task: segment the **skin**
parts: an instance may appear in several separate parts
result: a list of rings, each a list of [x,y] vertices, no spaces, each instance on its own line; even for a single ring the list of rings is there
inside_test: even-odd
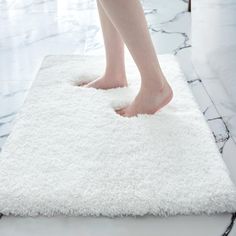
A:
[[[148,29],[146,20],[142,6],[139,0],[97,0],[97,4],[103,33],[106,56],[106,68],[104,74],[96,80],[89,83],[84,86],[89,88],[92,87],[98,89],[107,89],[127,86],[127,81],[125,71],[124,48],[124,43],[125,43],[137,66],[141,76],[141,87],[135,99],[129,106],[116,111],[120,115],[128,117],[136,116],[139,114],[153,114],[169,103],[173,96],[173,92],[162,71]]]
[[[119,32],[116,29],[108,17],[103,8],[99,0],[97,0],[97,4],[103,35],[105,49],[106,55],[106,68],[104,74],[94,81],[91,82],[84,87],[91,87],[99,89],[107,89],[119,87],[124,87],[128,85],[126,77],[125,67],[124,48],[124,43]]]

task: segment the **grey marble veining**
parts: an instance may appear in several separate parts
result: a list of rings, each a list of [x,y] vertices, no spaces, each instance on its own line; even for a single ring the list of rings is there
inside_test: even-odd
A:
[[[192,57],[196,71],[201,78],[218,112],[226,124],[233,139],[236,144],[236,137],[235,133],[236,127],[236,84],[235,80],[236,70],[236,19],[235,17],[236,13],[236,2],[233,0],[229,0],[221,1],[223,0],[209,1],[197,0],[193,2],[192,37],[192,42],[193,46],[192,53]]]

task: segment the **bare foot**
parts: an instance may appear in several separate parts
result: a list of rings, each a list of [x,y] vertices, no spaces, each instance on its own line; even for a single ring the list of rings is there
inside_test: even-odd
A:
[[[162,90],[150,91],[149,89],[145,88],[141,88],[138,94],[134,100],[129,106],[122,109],[115,111],[119,114],[123,116],[128,117],[136,116],[139,114],[153,114],[155,113],[170,102],[173,96],[173,92],[170,86],[166,80]]]
[[[104,75],[86,84],[83,84],[82,86],[87,88],[104,89],[109,89],[121,87],[126,87],[128,84],[125,76],[110,76]]]

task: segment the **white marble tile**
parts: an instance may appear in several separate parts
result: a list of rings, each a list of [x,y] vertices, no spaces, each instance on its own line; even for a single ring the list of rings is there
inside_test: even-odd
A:
[[[178,51],[177,55],[176,56],[181,67],[181,68],[183,71],[187,80],[190,81],[195,80],[199,78],[195,71],[192,61],[191,62],[192,49],[193,48],[189,47]]]
[[[171,8],[168,8],[168,3],[163,8],[158,8],[156,14],[151,14],[152,18],[147,15],[147,19],[149,24],[149,28],[152,35],[153,41],[155,46],[158,53],[172,53],[177,54],[181,50],[187,47],[191,47],[190,36],[190,14],[186,10],[186,4],[184,3],[181,8],[181,12],[177,11],[175,14],[170,17],[170,12]],[[169,17],[168,19],[163,19],[162,14]]]
[[[95,0],[66,0],[68,1],[60,0],[17,0],[19,1],[15,1],[10,5],[9,9],[12,10],[22,10],[26,13],[35,12],[51,12],[73,10],[80,10],[93,9],[96,7],[95,2]]]
[[[70,236],[74,235],[89,236],[93,235],[100,236],[128,236],[132,235],[139,236],[154,236],[158,235],[167,236],[179,235],[184,236],[200,236],[210,236],[221,235],[230,221],[230,215],[226,214],[221,215],[211,216],[185,216],[169,217],[163,218],[150,216],[140,217],[107,218],[101,217],[64,217],[62,216],[50,218],[42,217],[29,218],[13,217],[3,217],[0,223],[0,234],[6,236],[11,236],[15,235],[20,236],[30,236],[32,235],[37,236],[42,235],[47,236],[51,235],[63,236],[67,235]]]
[[[148,20],[150,24],[156,27],[157,26],[170,21],[174,22],[182,13],[187,11],[187,4],[183,1],[178,0],[166,1],[158,1],[158,4],[156,0],[141,0],[144,9]],[[152,14],[147,14],[150,13]]]
[[[236,35],[236,23],[235,19],[236,9],[235,1],[231,0],[224,1],[220,0],[211,1],[195,0],[192,5],[192,56],[194,68],[201,79],[206,90],[219,116],[212,117],[209,123],[212,129],[220,149],[226,162],[231,170],[235,172],[234,168],[229,163],[233,163],[235,159],[236,121],[236,103],[235,90],[236,86],[234,78],[235,77],[236,57],[236,45],[235,41]]]
[[[203,79],[203,83],[217,110],[219,114],[225,122],[234,142],[236,143],[236,108],[235,103],[230,97],[221,82],[222,81],[215,77],[213,78],[207,78]]]
[[[158,30],[157,31],[153,28],[151,29],[153,42],[155,46],[156,51],[160,54],[173,53],[181,46],[184,45],[185,37],[180,33],[176,32],[168,31],[164,29]]]
[[[1,96],[0,101],[1,106],[0,115],[0,121],[2,116],[3,118],[6,114],[10,114],[19,110],[21,107],[25,99],[26,93],[27,95],[28,90],[17,90],[19,91],[12,92],[8,94]]]
[[[29,90],[29,88],[31,84],[29,81],[12,81],[11,83],[4,81],[0,81],[0,150],[3,145],[5,141],[11,130],[13,122],[15,118],[17,113],[21,108],[24,102],[26,96]]]
[[[222,84],[222,82],[216,77],[212,77],[214,78],[206,78],[202,79],[204,85],[207,90],[209,95],[214,102],[218,110],[222,115],[227,117],[228,115],[229,117],[232,115],[236,112],[236,108],[233,100],[232,100]]]
[[[212,101],[209,97],[204,87],[200,78],[195,78],[197,79],[189,80],[188,82],[194,95],[197,102],[201,111],[205,113],[209,116],[209,112],[208,110],[213,104],[212,105]],[[212,117],[218,116],[217,112],[211,113]]]
[[[219,56],[222,54],[222,50],[230,45],[235,45],[236,31],[236,20],[235,22],[236,9],[235,0],[220,0],[212,1],[197,0],[193,1],[192,8],[192,34],[193,56],[194,63],[196,68],[198,72],[201,77],[212,77],[216,76],[214,71],[210,62],[212,52],[215,52],[214,60],[218,60],[217,64],[220,70],[220,64],[224,65],[223,61],[228,60],[230,63],[230,56],[227,60],[227,58]]]
[[[87,19],[89,15],[89,11],[73,12],[65,12],[60,16],[54,13],[34,13],[25,15],[23,11],[17,11],[13,16],[3,20],[3,27],[0,28],[0,50],[4,51],[15,48],[24,47],[34,44],[38,42],[45,41],[49,44],[52,42],[56,45],[59,45],[59,43],[63,43],[65,47],[68,44],[76,45],[84,40],[84,33],[88,27]],[[47,24],[42,24],[43,20],[47,22]]]
[[[236,72],[236,40],[234,45],[230,45],[228,44],[215,49],[214,50],[209,52],[208,61],[209,65],[212,69],[216,76],[215,79],[216,80],[221,82],[221,86],[224,87],[225,90],[230,99],[231,103],[234,103],[235,108],[236,106],[236,82],[235,78]],[[236,38],[236,29],[235,31],[235,40]]]
[[[236,144],[236,115],[234,112],[234,115],[230,117],[226,123],[227,123],[228,128],[230,131],[233,139]]]
[[[223,160],[224,160],[226,164],[228,169],[229,169],[232,180],[236,183],[236,170],[235,172],[236,160],[235,156],[236,150],[236,146],[234,140],[230,137],[226,143],[225,144],[223,151]],[[232,236],[234,235],[233,233]]]
[[[0,12],[5,11],[9,9],[10,9],[10,7],[14,4],[15,0],[1,0],[0,3]]]
[[[208,92],[209,95],[213,101],[216,108],[219,114],[219,115],[226,124],[229,131],[231,135],[233,140],[236,142],[236,107],[234,102],[229,96],[225,90],[225,89],[220,80],[214,77],[215,78],[209,78],[203,79],[203,83]]]
[[[226,145],[229,141],[229,138],[232,142],[232,145],[236,146],[234,142],[234,137],[230,131],[228,122],[227,121],[226,117],[222,117],[219,112],[217,104],[215,104],[214,99],[213,97],[213,101],[209,94],[208,88],[210,90],[201,79],[195,79],[191,81],[188,81],[190,86],[197,101],[201,110],[202,111],[211,130],[216,143],[219,149],[220,153],[223,153]],[[215,96],[218,94],[217,91],[214,91]],[[230,158],[233,158],[232,154]],[[213,86],[209,87],[212,88]]]

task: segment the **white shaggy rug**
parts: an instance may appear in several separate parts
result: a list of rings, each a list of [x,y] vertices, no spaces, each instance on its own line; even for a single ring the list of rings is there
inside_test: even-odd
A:
[[[136,93],[139,85],[139,73],[131,60],[127,61],[130,88],[116,89],[106,91],[82,88],[77,86],[78,81],[95,79],[104,70],[104,58],[98,57],[83,57],[76,55],[72,56],[50,56],[46,57],[17,120],[0,156],[0,213],[7,214],[34,216],[40,214],[50,216],[59,214],[74,215],[103,215],[107,216],[128,215],[142,215],[147,214],[162,215],[190,214],[232,212],[236,210],[236,191],[225,165],[214,142],[213,137],[193,97],[174,56],[166,55],[160,56],[160,62],[166,76],[174,90],[174,99],[170,104],[155,115],[143,115],[131,118],[124,118],[115,113],[113,108],[117,108],[128,104]]]

